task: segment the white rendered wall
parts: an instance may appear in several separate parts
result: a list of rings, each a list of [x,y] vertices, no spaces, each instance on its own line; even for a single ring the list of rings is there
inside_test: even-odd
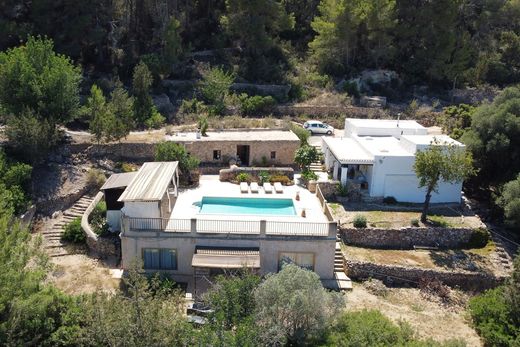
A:
[[[109,226],[112,231],[120,231],[121,211],[122,210],[107,210],[107,222]]]
[[[424,188],[418,188],[418,180],[413,169],[413,165],[415,160],[415,156],[387,157],[376,156],[373,171],[372,185],[369,185],[370,196],[376,197],[385,196],[393,196],[400,202],[408,202],[419,203],[424,202],[426,192]],[[431,203],[460,202],[461,197],[462,183],[451,184],[444,182],[440,182],[438,192],[432,194]]]
[[[126,216],[136,218],[160,218],[160,214],[159,203],[158,201],[147,202],[143,202],[139,201],[135,202],[131,201],[132,202],[127,202],[126,201],[122,211]]]
[[[396,127],[377,127],[377,125],[371,126],[365,126],[359,127],[353,124],[347,119],[345,120],[344,137],[352,137],[353,133],[359,136],[393,136],[399,139],[403,135],[427,135],[427,128],[415,128],[397,127],[397,120],[395,121]]]

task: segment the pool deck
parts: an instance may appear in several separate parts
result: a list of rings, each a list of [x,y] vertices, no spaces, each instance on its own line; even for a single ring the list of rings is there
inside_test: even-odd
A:
[[[183,219],[192,218],[214,220],[241,220],[256,221],[260,220],[277,221],[320,222],[327,222],[327,219],[323,213],[318,198],[312,193],[299,185],[283,186],[284,193],[267,193],[260,187],[258,193],[240,193],[240,185],[227,182],[219,182],[219,175],[202,175],[200,178],[200,185],[196,188],[181,190],[178,197],[171,215],[170,219]],[[297,216],[246,215],[236,215],[198,214],[199,207],[193,204],[201,201],[203,196],[226,197],[277,198],[292,199],[296,210]],[[295,200],[296,192],[299,192],[300,198],[299,202]],[[305,209],[306,216],[304,219],[301,215],[303,209]]]

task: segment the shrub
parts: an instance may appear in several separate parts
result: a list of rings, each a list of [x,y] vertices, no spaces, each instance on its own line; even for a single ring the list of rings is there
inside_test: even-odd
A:
[[[308,131],[300,126],[293,123],[291,123],[290,126],[290,130],[294,133],[296,134],[300,141],[300,146],[304,146],[308,144],[308,139],[310,135],[309,131]]]
[[[279,182],[284,185],[290,185],[292,182],[290,178],[288,176],[284,175],[271,175],[269,181],[272,183]]]
[[[367,226],[367,220],[365,216],[363,215],[359,215],[359,214],[355,216],[353,220],[353,226],[356,228],[366,228]]]
[[[356,82],[352,81],[346,81],[343,86],[343,89],[347,94],[355,97],[358,98],[360,97],[360,92],[358,88],[358,84]]]
[[[415,218],[411,219],[411,223],[410,221],[411,226],[415,227],[419,227],[419,219]]]
[[[206,133],[208,129],[208,121],[207,116],[203,115],[201,117],[200,115],[198,122],[198,126],[200,130],[202,136],[206,136]]]
[[[319,158],[319,154],[315,146],[305,145],[297,149],[295,155],[294,162],[297,164],[304,170],[308,169],[308,168],[312,162],[317,161]]]
[[[515,180],[510,181],[504,185],[501,196],[496,199],[497,204],[504,210],[505,222],[506,225],[512,228],[516,228],[520,223],[520,173]]]
[[[249,97],[247,94],[241,94],[239,97],[240,107],[242,114],[247,115],[254,115],[260,113],[269,112],[273,108],[276,103],[275,99],[271,96],[261,96],[257,95]]]
[[[86,236],[83,231],[81,227],[81,219],[82,218],[78,217],[73,220],[66,226],[64,231],[61,237],[63,239],[62,240],[78,244],[83,243],[86,241]]]
[[[87,176],[87,186],[88,186],[93,189],[98,189],[103,185],[106,180],[105,174],[100,170],[99,169],[91,168],[88,173]]]
[[[266,182],[269,182],[270,177],[268,173],[265,171],[263,171],[258,174],[258,176],[261,184],[262,184]]]
[[[432,224],[437,227],[440,227],[447,228],[451,226],[449,222],[442,216],[434,215],[430,216],[428,216],[428,221]]]
[[[347,195],[348,193],[347,186],[340,183],[337,187],[337,194],[342,197],[348,196]]]
[[[383,198],[383,203],[388,204],[396,204],[397,202],[396,198],[392,196],[388,196]]]
[[[106,215],[107,207],[105,201],[100,201],[95,207],[91,213],[89,217],[89,223],[96,234],[100,235],[104,235],[109,232],[109,228],[108,224],[106,220]]]
[[[243,173],[238,173],[235,177],[235,179],[239,182],[251,182],[252,180],[252,176],[246,173],[242,172]]]
[[[155,107],[153,107],[151,116],[145,121],[145,124],[147,128],[153,129],[157,129],[161,127],[165,122],[165,117],[164,117],[159,113]]]
[[[198,114],[207,112],[207,108],[201,100],[200,102],[197,98],[193,98],[191,99],[186,99],[182,100],[181,107],[180,105],[179,112],[181,114]]]
[[[473,230],[467,245],[468,248],[481,248],[486,246],[490,239],[490,236],[488,230],[484,228],[480,228]]]
[[[317,180],[318,178],[317,174],[314,172],[310,170],[305,170],[301,172],[301,178],[306,181]]]
[[[173,142],[162,142],[157,145],[155,155],[155,161],[178,161],[180,170],[182,175],[189,175],[190,171],[196,168],[200,163],[198,159],[187,152],[184,146]]]

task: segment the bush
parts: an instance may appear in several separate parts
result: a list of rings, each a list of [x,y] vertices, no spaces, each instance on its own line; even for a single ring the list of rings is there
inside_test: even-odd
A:
[[[363,215],[359,215],[359,214],[355,216],[353,220],[353,226],[356,228],[366,228],[367,226],[367,220],[365,216]]]
[[[101,170],[93,168],[91,168],[88,173],[87,176],[87,186],[88,186],[92,189],[98,189],[105,183],[106,179],[105,175]]]
[[[81,227],[81,218],[77,217],[66,226],[64,231],[61,237],[63,239],[62,240],[78,244],[85,243],[86,239],[86,236],[83,231]]]
[[[276,105],[276,100],[271,96],[261,96],[257,95],[249,97],[247,94],[241,94],[239,97],[240,107],[241,113],[245,115],[255,115],[259,113],[263,113],[268,112]]]
[[[481,248],[485,247],[490,240],[490,236],[488,230],[484,228],[480,228],[473,230],[467,245],[468,248]]]
[[[263,171],[258,174],[258,176],[261,184],[262,184],[266,182],[269,182],[270,177],[268,173],[264,171]]]
[[[271,175],[269,181],[272,183],[279,182],[284,185],[290,185],[292,182],[290,178],[288,176],[284,175]]]
[[[319,158],[319,154],[315,146],[305,145],[299,148],[298,148],[295,154],[294,162],[297,164],[304,170],[308,169],[308,168],[312,162],[317,161]]]
[[[310,170],[305,170],[301,172],[301,178],[305,181],[318,180],[318,177],[316,173]]]
[[[187,153],[185,147],[179,144],[172,142],[162,142],[157,145],[155,155],[155,161],[178,161],[180,170],[182,175],[189,175],[190,171],[198,167],[200,162],[197,158]]]
[[[104,235],[109,233],[109,227],[106,220],[106,215],[107,207],[105,201],[100,201],[95,207],[91,213],[89,217],[89,223],[96,234],[100,235]]]
[[[410,221],[411,226],[415,227],[419,227],[419,219],[415,218],[411,219],[411,223]]]
[[[199,117],[198,123],[198,127],[202,136],[206,136],[207,135],[206,133],[208,129],[208,121],[207,116],[203,115]]]
[[[147,128],[153,129],[157,129],[161,127],[165,122],[165,117],[164,117],[159,113],[155,107],[153,107],[151,116],[145,121],[145,124]]]
[[[235,177],[235,179],[239,182],[251,182],[252,180],[252,176],[246,173],[242,172],[243,173],[238,173]]]
[[[505,224],[509,227],[513,228],[517,228],[520,224],[520,175],[518,175],[516,179],[508,182],[504,185],[501,196],[496,200],[497,204],[504,210]]]
[[[291,122],[290,126],[290,130],[295,133],[300,140],[300,146],[303,146],[308,145],[308,139],[311,133],[302,127]]]
[[[388,204],[397,204],[397,201],[395,197],[391,196],[388,196],[383,198],[383,203]]]
[[[337,194],[342,197],[348,196],[347,195],[348,193],[347,186],[340,183],[337,187]]]

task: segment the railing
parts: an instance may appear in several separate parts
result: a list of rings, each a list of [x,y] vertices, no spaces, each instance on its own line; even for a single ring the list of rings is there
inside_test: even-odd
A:
[[[213,219],[174,219],[152,218],[137,218],[123,217],[123,230],[134,231],[146,231],[169,232],[187,233],[191,232],[198,233],[221,234],[269,235],[288,236],[313,236],[324,237],[336,234],[330,230],[336,227],[336,223],[326,222],[274,221],[268,221],[262,220],[252,221]]]
[[[267,235],[279,235],[302,236],[328,236],[329,232],[329,223],[317,222],[294,222],[272,221],[267,221],[266,224],[266,231],[265,229]]]

